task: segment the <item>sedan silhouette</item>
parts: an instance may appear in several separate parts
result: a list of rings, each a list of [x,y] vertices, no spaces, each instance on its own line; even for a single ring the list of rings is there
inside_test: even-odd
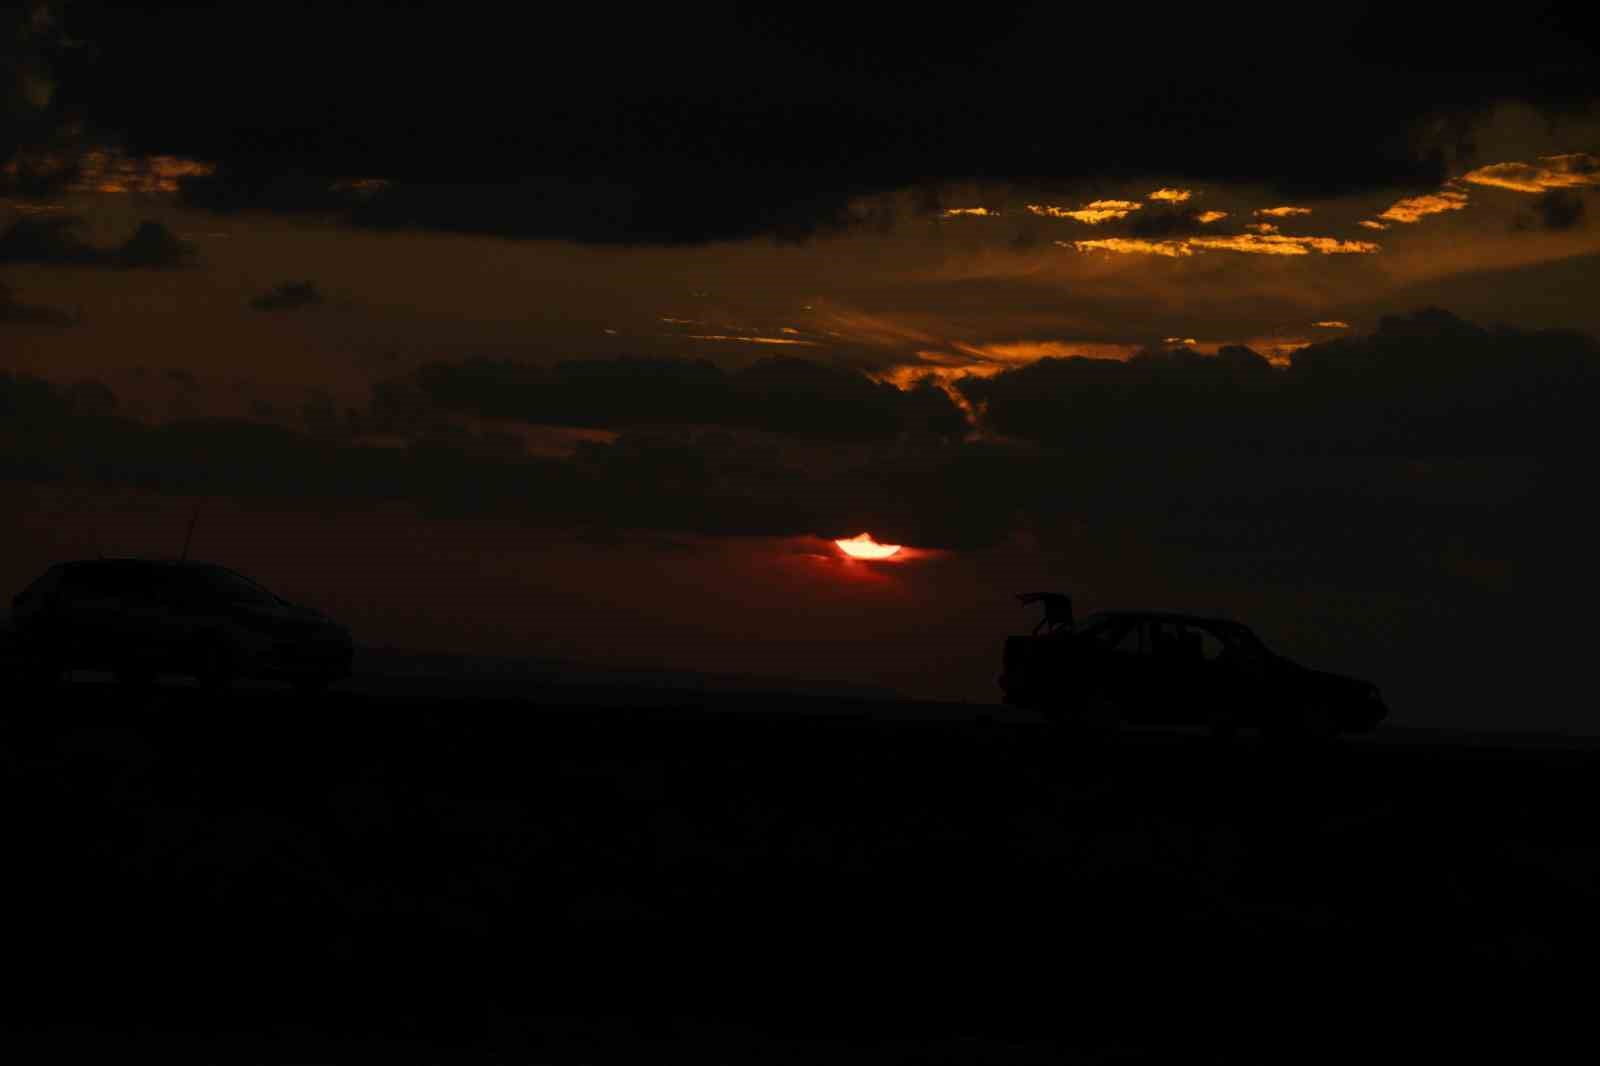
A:
[[[219,689],[240,678],[285,679],[304,692],[316,692],[350,672],[353,646],[349,631],[315,610],[290,603],[234,571],[209,563],[130,559],[103,559],[55,564],[13,599],[13,637],[25,672],[36,682],[51,683],[72,669],[108,669],[129,685],[149,684],[161,673],[193,674],[206,688]]]
[[[1242,725],[1276,736],[1310,739],[1370,731],[1389,713],[1376,686],[1369,681],[1308,668],[1268,649],[1247,626],[1231,620],[1173,611],[1103,611],[1088,616],[1080,627],[1073,624],[1068,596],[1036,593],[1019,597],[1025,603],[1043,603],[1046,615],[1031,635],[1006,638],[1000,684],[1007,704],[1035,709],[1062,721],[1106,727],[1119,723],[1208,726],[1218,736],[1231,736]]]

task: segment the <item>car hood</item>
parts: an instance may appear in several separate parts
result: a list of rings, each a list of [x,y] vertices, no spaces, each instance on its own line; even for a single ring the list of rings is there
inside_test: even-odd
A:
[[[1308,667],[1285,660],[1300,674],[1307,680],[1335,689],[1348,690],[1354,693],[1362,693],[1376,687],[1372,682],[1363,679]]]

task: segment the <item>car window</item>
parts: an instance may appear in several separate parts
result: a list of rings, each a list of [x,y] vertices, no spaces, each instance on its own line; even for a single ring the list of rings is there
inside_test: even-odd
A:
[[[1221,662],[1254,670],[1262,668],[1271,653],[1243,626],[1219,626],[1217,632],[1224,646],[1224,650],[1220,658]]]
[[[15,597],[14,604],[19,608],[32,606],[36,600],[39,600],[47,594],[57,575],[56,569],[52,568],[29,584],[26,588]]]
[[[1088,617],[1079,633],[1080,636],[1103,643],[1115,637],[1120,630],[1121,620],[1113,616],[1099,615]]]
[[[1145,633],[1146,628],[1142,621],[1135,619],[1128,623],[1121,633],[1115,635],[1110,646],[1113,651],[1126,654],[1148,654],[1149,648]]]
[[[1189,642],[1191,649],[1198,642],[1198,657],[1208,662],[1216,661],[1224,652],[1225,646],[1216,634],[1207,629],[1200,627],[1191,626],[1185,628],[1183,638]]]
[[[272,605],[280,602],[278,598],[260,586],[239,574],[219,567],[187,567],[180,570],[179,585],[193,598],[216,603],[240,603],[262,605]]]
[[[62,577],[58,595],[64,600],[83,599],[114,599],[126,601],[141,601],[153,598],[156,591],[156,583],[148,567],[135,563],[106,562],[72,567],[66,570]]]

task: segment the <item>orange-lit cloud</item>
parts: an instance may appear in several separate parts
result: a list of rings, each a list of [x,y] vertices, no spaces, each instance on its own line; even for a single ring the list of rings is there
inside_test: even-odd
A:
[[[1276,224],[1263,222],[1263,223],[1247,223],[1244,228],[1250,231],[1260,234],[1270,234],[1279,232],[1279,228]]]
[[[1200,213],[1196,218],[1196,221],[1202,224],[1208,224],[1228,217],[1228,212],[1212,210]]]
[[[1466,193],[1446,189],[1436,194],[1429,194],[1400,200],[1378,216],[1379,219],[1391,222],[1414,223],[1428,215],[1465,209],[1469,199]]]
[[[1258,216],[1281,218],[1313,214],[1312,209],[1286,205],[1260,209],[1256,209],[1253,213]]]
[[[1104,221],[1121,219],[1142,208],[1142,204],[1134,201],[1112,200],[1095,200],[1079,209],[1067,209],[1051,205],[1031,204],[1026,205],[1030,212],[1040,216],[1058,218],[1069,218],[1089,224],[1097,224]]]
[[[0,170],[6,177],[15,178],[24,173],[60,173],[73,175],[64,187],[70,192],[168,194],[177,192],[180,178],[208,176],[216,172],[213,164],[167,155],[136,157],[111,149],[94,149],[72,158],[48,155],[15,156]]]
[[[363,198],[370,198],[386,191],[393,186],[393,182],[386,179],[370,178],[351,178],[334,181],[329,187],[330,191],[348,194]]]
[[[1600,158],[1586,153],[1570,153],[1566,154],[1540,157],[1542,165],[1513,162],[1493,164],[1473,170],[1459,179],[1470,183],[1535,194],[1553,189],[1600,185]]]
[[[1197,339],[1190,337],[1173,337],[1164,338],[1163,343],[1176,346],[1179,345],[1192,347],[1198,344]]]
[[[1345,254],[1374,254],[1382,249],[1376,243],[1361,241],[1346,241],[1325,237],[1262,235],[1245,234],[1236,236],[1196,237],[1187,239],[1191,245],[1202,248],[1237,251],[1258,254],[1287,255],[1302,255],[1314,252],[1326,255]]]
[[[1176,258],[1189,257],[1197,251],[1218,250],[1267,255],[1298,256],[1316,253],[1327,255],[1344,254],[1374,254],[1382,249],[1373,242],[1347,241],[1324,237],[1242,234],[1225,236],[1205,236],[1156,241],[1116,238],[1055,243],[1064,247],[1072,247],[1079,251],[1105,251],[1124,254],[1148,254]]]
[[[1179,240],[1168,240],[1154,241],[1131,238],[1108,238],[1103,239],[1054,242],[1059,246],[1075,248],[1078,252],[1103,251],[1124,254],[1148,254],[1176,258],[1186,257],[1194,254],[1187,241]]]
[[[746,336],[732,335],[689,335],[690,339],[717,341],[725,341],[772,345],[820,346],[819,342],[798,339],[787,337],[767,337],[755,335]]]
[[[1135,355],[1140,348],[1133,344],[1085,341],[1028,340],[977,344],[957,343],[954,347],[965,354],[987,361],[1005,364],[1022,364],[1049,357],[1058,358],[1076,357],[1125,360]]]
[[[980,217],[994,216],[1000,213],[978,205],[979,207],[955,208],[946,209],[942,213],[943,217],[973,216]]]
[[[1173,203],[1180,203],[1188,201],[1193,195],[1192,190],[1162,187],[1148,194],[1148,199]]]
[[[1312,323],[1316,327],[1332,329],[1346,329],[1350,328],[1348,323],[1340,320],[1325,320]]]
[[[1371,219],[1361,220],[1358,224],[1363,227],[1374,230],[1382,231],[1390,228],[1389,224],[1381,221]]]

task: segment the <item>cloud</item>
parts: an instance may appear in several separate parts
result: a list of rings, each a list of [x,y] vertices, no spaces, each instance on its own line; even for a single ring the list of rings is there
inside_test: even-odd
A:
[[[177,193],[183,179],[210,176],[216,168],[206,162],[167,155],[131,156],[116,148],[90,146],[81,132],[71,136],[58,135],[55,144],[19,151],[0,169],[0,182],[8,186],[42,188],[58,193],[84,193],[157,195]]]
[[[1341,656],[1366,648],[1372,673],[1398,710],[1415,700],[1468,697],[1488,685],[1483,705],[1503,701],[1525,677],[1559,665],[1582,691],[1576,665],[1546,635],[1581,627],[1572,576],[1587,573],[1600,522],[1587,500],[1598,433],[1591,414],[1600,395],[1600,344],[1580,334],[1482,328],[1436,311],[1386,318],[1372,334],[1308,346],[1282,371],[1248,348],[1146,353],[1129,360],[1051,359],[956,385],[1017,443],[873,439],[844,443],[725,428],[634,428],[558,459],[520,456],[478,432],[427,427],[384,448],[235,420],[193,420],[149,427],[122,416],[108,391],[0,373],[0,478],[14,482],[67,482],[91,491],[224,495],[256,511],[335,507],[347,514],[399,502],[434,520],[496,519],[507,538],[530,544],[564,536],[599,538],[847,536],[866,528],[879,540],[955,551],[940,565],[972,576],[954,597],[946,584],[932,602],[972,603],[1009,579],[994,557],[964,554],[1020,542],[1034,545],[1016,573],[1050,573],[1087,605],[1176,599],[1232,605],[1282,653],[1336,670]],[[483,525],[452,528],[412,518],[439,550],[482,542]],[[596,373],[617,404],[642,403],[628,376],[611,366]],[[1484,619],[1529,616],[1551,621],[1529,631],[1484,624]],[[759,541],[760,563],[742,577],[782,563]],[[708,601],[725,600],[728,587],[705,584]]]
[[[1382,231],[1390,228],[1389,223],[1371,219],[1362,220],[1358,223],[1361,227],[1373,230]]]
[[[1248,223],[1243,227],[1247,230],[1259,234],[1271,234],[1279,232],[1279,228],[1276,224],[1270,223]]]
[[[1539,195],[1533,202],[1529,212],[1519,213],[1513,221],[1513,228],[1519,230],[1540,229],[1550,231],[1561,231],[1575,229],[1583,223],[1587,206],[1581,195],[1570,189],[1552,189]]]
[[[1399,200],[1377,217],[1381,220],[1391,222],[1414,223],[1429,215],[1465,209],[1470,199],[1466,193],[1446,189],[1436,194],[1428,194]]]
[[[194,247],[181,239],[162,223],[146,220],[140,224],[134,233],[120,246],[111,252],[108,260],[112,265],[133,269],[171,269],[191,264],[194,258]]]
[[[942,217],[948,218],[965,216],[980,217],[988,217],[997,216],[1001,212],[978,206],[980,207],[953,208],[947,209],[941,212]]]
[[[1540,157],[1539,165],[1519,162],[1497,163],[1478,168],[1462,176],[1460,180],[1474,184],[1536,194],[1555,189],[1600,185],[1600,158],[1584,152]]]
[[[1080,252],[1103,251],[1124,254],[1146,254],[1174,258],[1190,257],[1199,251],[1230,251],[1251,254],[1285,256],[1363,254],[1375,254],[1382,248],[1373,242],[1343,240],[1325,237],[1241,234],[1191,237],[1175,240],[1154,241],[1139,239],[1111,238],[1094,240],[1056,241],[1057,245],[1074,248]]]
[[[1078,209],[1068,209],[1057,206],[1031,203],[1026,205],[1028,212],[1044,217],[1066,218],[1092,225],[1103,222],[1123,219],[1133,212],[1141,210],[1144,205],[1135,201],[1111,200],[1095,200]]]
[[[1226,213],[1213,211],[1202,212],[1193,207],[1163,204],[1157,204],[1153,209],[1135,216],[1126,229],[1130,236],[1142,238],[1153,238],[1201,232],[1209,223],[1226,216]]]
[[[1100,239],[1053,242],[1059,246],[1073,248],[1080,252],[1101,251],[1123,254],[1147,254],[1173,258],[1189,257],[1195,253],[1187,241],[1177,240],[1155,241],[1125,238],[1106,238]]]
[[[752,344],[819,347],[820,342],[790,337],[769,337],[757,335],[688,334],[689,339],[748,343]]]
[[[1264,216],[1278,218],[1301,216],[1313,213],[1312,209],[1295,206],[1278,206],[1269,208],[1257,209],[1252,213],[1258,216]]]
[[[1313,40],[1285,50],[1267,27],[1240,28],[1193,11],[1162,14],[1160,27],[1141,38],[1141,56],[1163,75],[1128,84],[1125,55],[1109,49],[1072,56],[1077,82],[1121,86],[1060,135],[1058,33],[1044,7],[1017,13],[973,45],[973,25],[932,27],[912,49],[901,19],[888,11],[859,14],[849,34],[792,36],[753,29],[744,8],[719,19],[651,14],[622,42],[597,9],[567,8],[547,24],[550,35],[575,45],[531,62],[525,36],[486,33],[481,25],[358,1],[311,17],[300,11],[253,23],[250,54],[215,47],[233,29],[219,11],[90,4],[73,8],[73,31],[94,41],[99,54],[84,70],[31,76],[24,98],[79,101],[142,149],[214,161],[219,170],[197,201],[295,211],[291,174],[323,187],[371,174],[393,184],[369,198],[374,209],[345,216],[358,224],[619,243],[689,243],[786,232],[794,237],[830,230],[854,198],[970,177],[976,159],[992,178],[1074,182],[1104,176],[1109,160],[1121,174],[1169,174],[1170,196],[1223,184],[1272,181],[1283,198],[1438,183],[1453,157],[1413,132],[1428,118],[1450,130],[1497,99],[1535,93],[1525,73],[1572,46],[1540,29],[1547,52],[1510,46],[1489,25],[1467,28],[1466,55],[1489,44],[1495,62],[1418,67],[1427,37],[1386,37],[1377,14],[1343,11]],[[1574,113],[1595,98],[1592,57],[1579,55],[1536,79],[1540,106]],[[552,99],[594,74],[597,62],[627,74],[555,108],[506,110],[507,99]],[[1078,19],[1082,40],[1116,34],[1126,16],[1110,11]],[[436,58],[436,77],[415,77],[421,55]],[[381,18],[389,47],[373,48],[373,20]],[[1261,92],[1262,84],[1295,85],[1295,92]],[[282,78],[284,57],[293,57],[294,78]]]
[[[1349,329],[1349,323],[1339,320],[1323,320],[1312,323],[1315,327],[1331,329]]]
[[[317,306],[324,303],[324,297],[314,281],[285,281],[251,300],[250,305],[253,309],[263,311],[279,311],[294,310]]]
[[[1149,193],[1147,199],[1172,203],[1180,203],[1188,201],[1193,195],[1191,190],[1186,189],[1162,187]]]
[[[1438,310],[1384,318],[1375,333],[1307,345],[1294,353],[1286,370],[1276,370],[1250,349],[1223,348],[1217,356],[1147,353],[1127,361],[1048,359],[984,378],[961,379],[955,386],[985,410],[996,430],[1015,437],[1069,447],[1094,439],[1101,450],[1160,426],[1161,439],[1175,443],[1184,437],[1247,446],[1251,440],[1290,451],[1439,455],[1515,454],[1576,455],[1600,441],[1587,412],[1600,402],[1600,341],[1577,332],[1485,329]],[[1317,322],[1322,328],[1347,328],[1343,322]]]
[[[381,383],[377,408],[400,413],[396,425],[414,424],[429,408],[536,424],[616,429],[649,426],[718,426],[829,440],[887,440],[907,432],[959,435],[966,423],[945,392],[929,383],[905,391],[854,371],[794,358],[765,358],[739,370],[727,371],[705,361],[631,358],[574,361],[545,366],[479,360],[460,364],[429,364],[410,379]]]
[[[15,295],[9,287],[0,281],[0,325],[24,325],[69,326],[81,321],[79,316],[54,308],[24,304],[16,299]]]
[[[34,214],[20,216],[0,236],[0,264],[17,263],[70,266],[168,269],[189,265],[195,257],[192,246],[179,238],[164,224],[148,220],[140,224],[129,238],[120,245],[108,249],[91,246],[78,235],[83,219],[66,214]]]
[[[765,236],[791,242],[858,229],[890,226],[895,218],[886,201],[867,197],[832,180],[806,184],[803,173],[787,176],[796,183],[779,190],[733,166],[663,174],[646,181],[636,174],[579,179],[558,176],[480,182],[396,179],[358,186],[325,178],[223,167],[213,174],[179,179],[179,197],[186,206],[226,214],[242,211],[329,214],[356,228],[387,231],[420,229],[521,239],[553,239],[613,245],[688,245]]]

